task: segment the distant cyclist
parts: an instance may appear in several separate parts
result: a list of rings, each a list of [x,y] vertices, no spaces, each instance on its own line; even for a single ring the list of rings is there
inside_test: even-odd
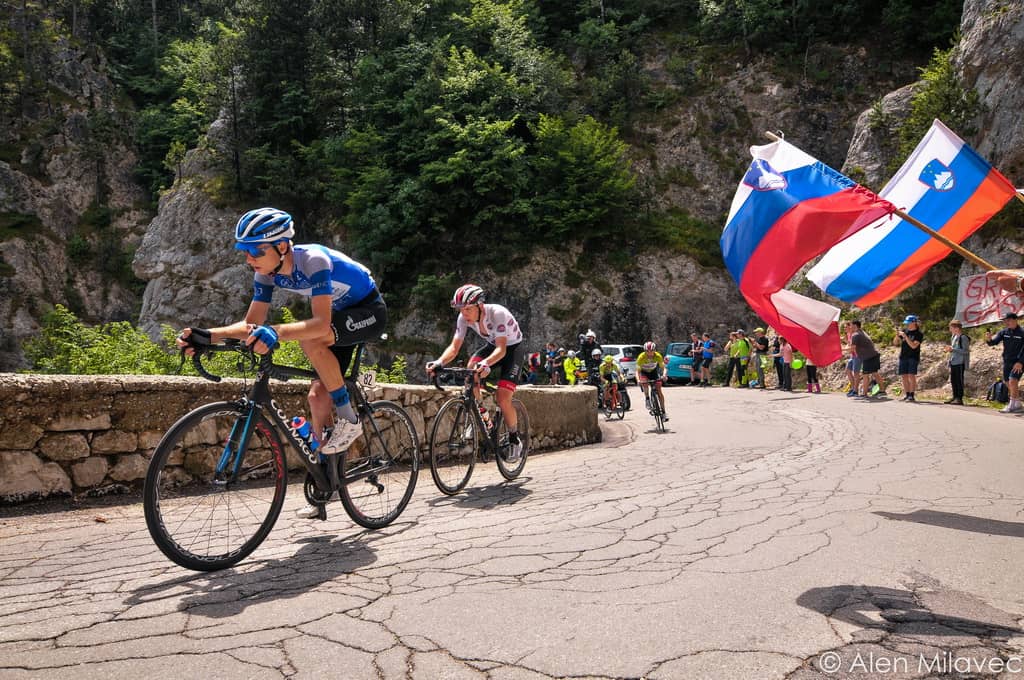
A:
[[[482,288],[473,284],[466,284],[456,290],[451,301],[451,306],[459,311],[455,332],[451,342],[438,359],[427,363],[426,368],[428,375],[432,376],[435,370],[448,364],[457,357],[466,336],[467,329],[471,329],[486,342],[472,353],[468,366],[477,370],[475,390],[477,402],[482,404],[479,381],[487,377],[493,369],[497,369],[498,385],[496,400],[502,412],[509,436],[510,445],[507,461],[512,462],[519,460],[523,446],[518,435],[518,424],[516,411],[512,403],[512,398],[516,389],[525,351],[522,345],[523,334],[511,312],[505,307],[495,304],[485,304],[485,294]]]
[[[368,269],[341,252],[316,244],[293,244],[294,222],[288,213],[269,207],[248,211],[238,221],[234,231],[235,248],[244,252],[246,262],[254,271],[253,298],[243,320],[227,326],[207,329],[185,327],[178,337],[177,346],[190,348],[218,342],[228,338],[241,339],[261,354],[268,352],[284,340],[297,340],[319,377],[312,382],[308,395],[313,431],[319,437],[324,430],[330,432],[319,451],[325,454],[343,453],[362,432],[343,379],[343,372],[350,365],[354,345],[379,337],[384,330],[388,317],[387,308]],[[275,286],[311,299],[312,318],[285,324],[266,324]],[[317,507],[312,506],[298,512],[301,516],[316,517]]]
[[[602,360],[598,372],[604,392],[604,404],[610,404],[610,395],[613,384],[617,385],[622,382],[621,368],[615,362],[611,355],[605,355]]]
[[[664,420],[669,420],[662,388],[662,383],[666,368],[664,357],[656,349],[656,343],[649,341],[643,345],[644,350],[637,358],[637,381],[644,392],[645,398],[645,405],[647,409],[651,408],[648,383],[653,382],[659,398],[664,416]]]

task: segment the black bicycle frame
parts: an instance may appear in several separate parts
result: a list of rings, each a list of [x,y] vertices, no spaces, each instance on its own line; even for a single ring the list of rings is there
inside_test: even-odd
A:
[[[311,450],[291,425],[289,417],[273,398],[269,386],[270,378],[286,381],[292,377],[318,379],[315,371],[272,364],[272,351],[259,357],[256,380],[247,395],[238,402],[248,411],[246,417],[235,422],[215,472],[218,483],[226,485],[236,481],[253,432],[257,411],[267,414],[276,428],[300,454],[300,459],[312,477],[318,490],[326,494],[336,492],[340,487],[376,474],[373,469],[342,477],[339,470],[343,454],[327,456],[327,464],[321,464],[319,454]],[[355,408],[360,414],[372,416],[372,409],[366,400],[358,381],[349,377],[344,379]],[[198,372],[204,377],[218,383],[220,378],[209,373],[201,364],[201,354],[210,351],[240,351],[240,345],[230,343],[218,350],[211,346],[199,348],[192,361]],[[354,363],[350,374],[358,377],[363,345],[356,346]],[[379,438],[375,423],[370,416],[370,422]],[[230,466],[231,472],[226,474]]]
[[[485,445],[485,455],[490,452],[497,456],[499,451],[498,440],[498,430],[503,418],[502,408],[496,408],[490,427],[484,422],[479,408],[480,404],[477,400],[475,394],[476,380],[472,369],[464,368],[442,368],[437,371],[456,375],[465,374],[465,386],[461,397],[474,418],[479,429],[485,436],[481,438]],[[434,379],[435,386],[441,389],[436,373]],[[481,389],[486,389],[486,385],[480,384]]]

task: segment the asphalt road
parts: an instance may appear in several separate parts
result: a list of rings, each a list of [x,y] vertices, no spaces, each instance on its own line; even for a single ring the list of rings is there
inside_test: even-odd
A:
[[[964,672],[1024,678],[1024,456],[1021,418],[983,409],[722,388],[669,388],[670,433],[654,434],[649,414],[633,410],[624,421],[606,424],[604,444],[531,457],[521,480],[504,484],[492,465],[478,467],[467,492],[451,499],[437,493],[425,469],[412,503],[396,524],[379,532],[361,532],[335,504],[327,522],[292,519],[291,511],[303,502],[300,487],[291,488],[282,518],[264,545],[236,568],[211,574],[191,573],[168,562],[150,541],[138,503],[5,515],[0,521],[0,678],[424,678],[684,678],[962,677]]]

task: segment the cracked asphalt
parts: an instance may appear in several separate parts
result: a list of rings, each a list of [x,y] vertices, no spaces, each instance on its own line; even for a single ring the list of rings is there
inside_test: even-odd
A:
[[[57,511],[8,509],[0,520],[0,678],[409,678],[635,678],[1024,677],[1024,446],[1020,441],[1022,419],[978,408],[849,400],[842,396],[675,386],[667,391],[671,431],[658,435],[648,414],[634,410],[621,422],[603,423],[604,444],[531,457],[521,479],[505,484],[492,464],[478,466],[467,492],[452,498],[441,496],[424,469],[411,505],[393,526],[373,533],[358,529],[335,502],[325,523],[291,518],[303,502],[296,477],[280,520],[263,546],[234,569],[208,574],[189,572],[167,561],[148,538],[141,505],[131,499]]]

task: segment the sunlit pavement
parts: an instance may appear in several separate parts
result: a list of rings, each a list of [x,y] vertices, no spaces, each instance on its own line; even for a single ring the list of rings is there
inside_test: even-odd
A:
[[[467,492],[451,498],[438,494],[424,468],[414,500],[396,524],[379,532],[361,532],[335,503],[326,522],[292,519],[292,511],[303,503],[300,485],[292,485],[282,518],[263,546],[236,568],[211,574],[191,573],[168,562],[149,540],[139,503],[17,515],[8,508],[0,522],[0,678],[37,678],[534,678],[574,676],[609,678],[957,677],[969,673],[1024,677],[1024,419],[981,409],[727,388],[668,388],[669,433],[655,434],[651,416],[635,408],[620,422],[605,423],[603,445],[530,457],[522,479],[505,484],[492,464],[478,466]]]

